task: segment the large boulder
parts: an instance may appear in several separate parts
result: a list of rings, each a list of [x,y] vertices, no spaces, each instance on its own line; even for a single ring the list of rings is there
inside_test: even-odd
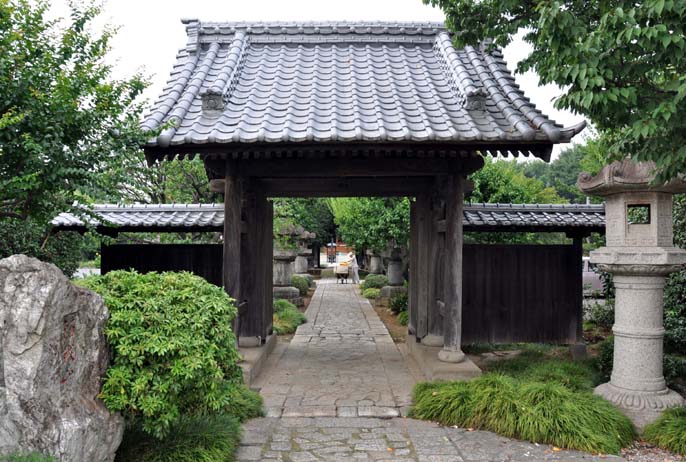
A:
[[[104,330],[108,312],[100,296],[90,291],[73,285],[56,266],[20,254],[0,260],[0,455],[36,452],[52,456],[63,462],[112,462],[122,438],[125,423],[120,415],[110,413],[97,397],[108,365],[109,355]]]

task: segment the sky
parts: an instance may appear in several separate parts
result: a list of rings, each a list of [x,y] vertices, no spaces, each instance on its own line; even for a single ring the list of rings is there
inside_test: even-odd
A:
[[[194,18],[207,21],[305,21],[328,20],[409,21],[443,21],[444,16],[441,10],[423,4],[421,0],[107,0],[104,12],[97,25],[106,23],[120,27],[118,34],[113,40],[109,59],[114,66],[115,78],[124,78],[140,71],[151,79],[151,84],[144,96],[152,102],[162,90],[174,62],[177,51],[186,45],[185,27],[181,23],[181,18]],[[573,125],[583,120],[581,116],[553,108],[553,99],[561,94],[560,89],[553,85],[539,87],[537,76],[532,72],[516,76],[517,82],[532,101],[543,113],[565,126]],[[511,72],[518,62],[529,53],[528,45],[520,40],[516,40],[503,51]],[[67,0],[53,0],[52,14],[61,17],[68,15]],[[561,150],[557,147],[554,156]]]

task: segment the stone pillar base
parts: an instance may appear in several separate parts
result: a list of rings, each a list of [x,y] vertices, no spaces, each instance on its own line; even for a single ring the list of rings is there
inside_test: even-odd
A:
[[[669,408],[674,407],[684,406],[686,403],[682,397],[677,393],[667,388],[662,391],[656,392],[645,392],[620,388],[615,386],[610,383],[604,383],[595,388],[594,394],[601,396],[612,403],[620,409],[626,416],[630,418],[636,427],[640,430],[657,419],[663,411]]]
[[[304,301],[300,294],[299,290],[297,288],[288,286],[285,287],[281,286],[274,286],[273,289],[273,299],[284,299],[289,301],[297,306],[304,306]]]
[[[428,381],[443,380],[469,380],[481,375],[481,370],[467,357],[462,361],[458,363],[450,363],[439,361],[438,356],[441,347],[430,347],[422,343],[416,342],[415,338],[411,333],[407,338],[406,346],[409,354],[413,358]]]
[[[390,286],[385,286],[381,288],[380,293],[380,298],[392,298],[399,294],[407,293],[407,288],[400,286],[392,286],[388,285]]]
[[[442,348],[438,353],[438,359],[443,362],[452,363],[459,363],[465,360],[466,356],[460,349],[450,349]]]

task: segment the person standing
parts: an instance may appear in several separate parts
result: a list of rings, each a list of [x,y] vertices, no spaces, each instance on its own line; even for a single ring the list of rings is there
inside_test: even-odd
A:
[[[348,255],[349,263],[349,268],[351,272],[351,277],[354,284],[360,284],[359,273],[359,267],[356,256],[354,252],[350,252]]]

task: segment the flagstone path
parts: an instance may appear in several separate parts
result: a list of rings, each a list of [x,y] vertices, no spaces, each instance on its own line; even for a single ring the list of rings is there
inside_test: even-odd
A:
[[[385,327],[367,300],[359,296],[358,286],[350,284],[336,284],[335,280],[321,280],[306,313],[308,323],[299,327],[290,344],[279,344],[269,359],[262,374],[253,385],[263,395],[267,417],[249,421],[245,424],[237,461],[279,461],[298,462],[321,461],[357,461],[361,460],[439,462],[534,461],[621,461],[613,457],[597,457],[573,451],[554,451],[551,446],[533,444],[501,437],[494,433],[442,427],[433,423],[403,418],[409,407],[412,385],[424,379],[414,363],[406,359],[392,340]]]

